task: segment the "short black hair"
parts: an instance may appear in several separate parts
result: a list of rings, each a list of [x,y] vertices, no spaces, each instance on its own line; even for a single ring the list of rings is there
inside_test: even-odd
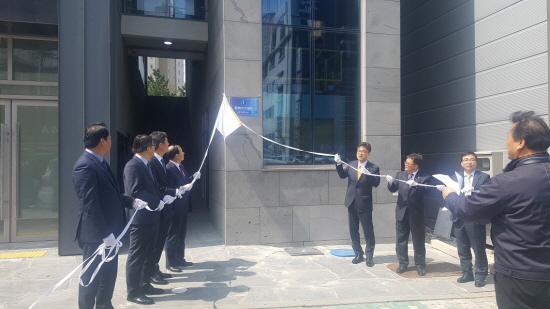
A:
[[[86,129],[85,134],[83,141],[86,149],[92,149],[96,147],[99,143],[101,139],[107,140],[109,133],[108,129],[106,127],[105,123],[101,122],[100,123],[96,123],[88,125]]]
[[[371,144],[366,142],[361,142],[357,147],[358,150],[361,146],[362,147],[366,148],[369,153],[371,152]]]
[[[140,153],[145,151],[148,147],[153,146],[153,144],[151,136],[147,135],[137,135],[134,139],[132,150],[135,153]]]
[[[180,152],[178,147],[180,146],[176,145],[171,145],[165,155],[169,160],[172,160],[175,156],[179,154]]]
[[[421,166],[423,162],[423,158],[422,154],[418,153],[412,153],[407,156],[407,158],[412,160],[414,164],[418,165],[419,167]]]
[[[155,148],[155,150],[158,149],[159,144],[164,142],[166,140],[167,136],[168,135],[164,132],[160,131],[155,131],[150,134],[150,135],[152,138],[152,142]]]
[[[543,119],[533,111],[517,111],[511,114],[510,119],[513,124],[516,124],[512,131],[512,136],[514,140],[524,139],[527,148],[534,151],[547,151],[550,146],[550,129]]]
[[[473,155],[475,158],[477,162],[477,156],[474,152],[468,151],[464,152],[461,155],[461,163],[463,159],[463,158],[468,155]]]

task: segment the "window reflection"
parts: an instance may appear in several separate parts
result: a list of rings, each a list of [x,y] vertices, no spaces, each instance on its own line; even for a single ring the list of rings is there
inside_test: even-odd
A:
[[[262,0],[262,15],[264,18],[264,22],[270,22],[269,19],[274,19],[278,22],[285,25],[332,28],[343,29],[359,29],[359,0]]]
[[[22,39],[13,39],[13,80],[31,81],[58,82],[58,45],[57,41],[36,40]]]
[[[263,35],[263,131],[265,136],[283,144],[306,150],[327,153],[354,153],[359,135],[359,35],[357,30],[348,31],[332,30],[326,27],[333,25],[358,25],[357,9],[353,14],[354,18],[343,20],[334,12],[325,12],[358,2],[354,1],[307,1],[263,0]],[[264,165],[284,164],[334,164],[332,157],[319,157],[299,152],[264,141]],[[323,21],[307,22],[308,29],[285,25],[304,25],[304,19],[313,18],[318,9],[302,10],[309,3],[316,8],[323,8],[324,15],[318,12],[317,17],[325,16]]]

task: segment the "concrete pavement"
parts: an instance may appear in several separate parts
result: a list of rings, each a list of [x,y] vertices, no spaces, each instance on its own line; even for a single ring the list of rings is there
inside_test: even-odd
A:
[[[387,268],[386,264],[397,263],[393,244],[377,244],[374,258],[376,265],[370,269],[364,263],[353,265],[350,258],[337,257],[330,254],[330,249],[350,247],[348,246],[316,246],[323,255],[290,256],[283,248],[267,246],[224,246],[205,214],[191,213],[186,256],[195,265],[186,267],[182,273],[174,273],[167,286],[156,286],[165,289],[165,295],[151,296],[157,304],[151,306],[139,305],[126,301],[125,266],[127,254],[123,252],[119,258],[119,270],[113,303],[116,308],[300,308],[306,307],[343,309],[378,308],[496,308],[492,276],[488,275],[486,287],[475,288],[473,282],[462,284],[456,282],[457,276],[422,278],[404,278]],[[0,309],[27,308],[41,295],[78,265],[82,261],[80,256],[57,256],[57,242],[40,242],[38,243],[0,244],[0,253],[39,251],[46,250],[46,254],[40,257],[0,259]],[[77,308],[78,279],[75,275],[34,308]],[[427,262],[444,262],[460,265],[457,259],[427,244]],[[188,290],[180,294],[171,293],[171,288],[184,287]]]

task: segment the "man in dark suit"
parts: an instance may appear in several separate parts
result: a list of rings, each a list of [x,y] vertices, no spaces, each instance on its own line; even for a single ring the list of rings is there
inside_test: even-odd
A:
[[[108,164],[103,157],[111,151],[111,137],[104,123],[98,123],[87,126],[84,138],[85,151],[74,164],[73,171],[73,181],[80,208],[78,225],[76,233],[76,239],[83,250],[83,260],[87,260],[98,248],[103,243],[107,247],[116,246],[116,238],[123,230],[126,218],[124,208],[141,207],[143,203],[120,194],[117,182]],[[79,296],[78,300],[79,308],[83,309],[104,308],[113,308],[111,301],[115,285],[118,266],[118,254],[114,259],[102,265],[94,280],[86,287],[79,285]],[[84,284],[88,283],[94,270],[101,261],[101,257],[97,256],[89,269],[82,277]]]
[[[336,169],[341,179],[348,178],[348,182],[345,199],[345,205],[348,210],[349,231],[355,256],[351,263],[358,264],[364,260],[363,254],[366,254],[366,265],[370,267],[374,266],[373,256],[375,245],[375,238],[372,220],[373,205],[372,202],[372,187],[378,187],[380,182],[380,178],[368,174],[374,174],[379,175],[379,167],[367,160],[371,151],[371,144],[364,142],[357,147],[357,160],[350,161],[349,166],[357,167],[357,171],[349,167],[344,169],[338,156],[337,161]],[[359,221],[361,224],[366,242],[365,252],[361,246],[359,228]]]
[[[169,143],[166,132],[156,131],[150,134],[155,150],[154,155],[149,161],[152,172],[157,182],[158,189],[163,198],[166,203],[161,213],[159,228],[154,248],[153,247],[152,267],[149,272],[152,283],[165,285],[169,283],[164,278],[171,278],[170,274],[162,273],[158,264],[160,260],[168,232],[169,227],[173,218],[174,212],[171,199],[175,199],[176,195],[179,195],[179,189],[171,186],[168,180],[167,175],[166,165],[163,159],[163,155],[168,151]],[[177,272],[181,272],[181,268],[175,267],[170,270]]]
[[[474,276],[472,268],[472,259],[471,248],[473,248],[475,256],[475,287],[481,287],[485,286],[485,279],[488,273],[488,262],[485,249],[486,245],[486,224],[490,222],[489,220],[474,222],[466,222],[455,216],[451,215],[454,222],[453,226],[457,245],[457,249],[463,274],[462,276],[457,279],[457,283],[462,283],[474,281]],[[464,169],[464,173],[456,173],[450,177],[459,183],[459,185],[462,190],[461,195],[469,195],[476,194],[472,191],[478,191],[482,185],[490,180],[490,175],[476,170],[477,166],[477,155],[473,152],[466,152],[461,155],[461,165]]]
[[[145,294],[154,295],[162,294],[165,291],[153,287],[150,282],[150,276],[148,272],[151,268],[152,255],[156,240],[161,216],[160,211],[164,208],[163,196],[159,193],[157,184],[149,167],[149,161],[153,156],[154,152],[154,148],[151,137],[147,135],[139,135],[135,137],[133,144],[133,151],[135,155],[126,165],[124,169],[124,174],[125,194],[132,197],[141,199],[147,203],[150,209],[159,211],[141,211],[136,214],[129,229],[130,241],[129,249],[126,267],[127,299],[129,301],[141,304],[152,304],[155,302],[150,298]]]
[[[425,256],[426,252],[425,245],[425,228],[424,205],[424,197],[429,193],[430,187],[417,186],[417,184],[429,184],[431,180],[431,176],[419,170],[420,165],[422,164],[423,158],[421,154],[414,153],[407,156],[404,166],[404,170],[397,173],[395,177],[387,176],[388,188],[391,193],[398,191],[398,198],[396,208],[396,252],[399,263],[397,273],[402,273],[406,271],[409,263],[408,250],[408,243],[409,235],[412,234],[412,238],[414,251],[414,259],[418,274],[423,277],[426,273],[425,266]],[[402,180],[407,182],[402,182],[396,180]]]
[[[179,197],[174,203],[174,217],[169,228],[165,248],[166,266],[168,270],[172,270],[172,268],[180,266],[190,266],[194,264],[185,260],[185,241],[187,226],[188,213],[190,209],[190,192],[182,194],[181,200]],[[185,191],[191,190],[192,186],[191,182],[184,169],[182,163],[185,154],[179,145],[170,146],[165,156],[170,160],[166,165],[169,183],[173,187],[181,188]]]

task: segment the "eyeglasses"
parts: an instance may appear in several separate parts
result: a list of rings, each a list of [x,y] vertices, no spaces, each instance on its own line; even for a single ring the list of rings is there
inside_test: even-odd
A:
[[[368,151],[360,150],[358,150],[357,153],[368,153]]]
[[[411,163],[404,162],[404,165],[407,166],[417,165],[419,164]]]
[[[463,159],[462,162],[474,162],[478,161],[474,158],[472,159]]]

